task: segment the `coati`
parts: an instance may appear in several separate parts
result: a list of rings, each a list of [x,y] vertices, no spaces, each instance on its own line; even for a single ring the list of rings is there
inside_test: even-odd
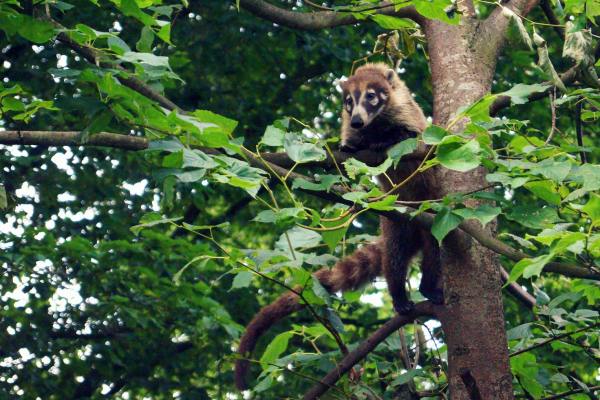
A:
[[[418,250],[422,251],[420,292],[437,305],[443,303],[443,294],[439,284],[440,269],[439,248],[430,231],[407,219],[397,220],[380,217],[381,235],[377,242],[359,248],[351,255],[342,259],[331,268],[320,269],[313,274],[328,291],[333,292],[355,289],[384,273],[395,310],[399,313],[409,313],[415,305],[408,298],[405,288],[408,264]],[[387,149],[405,139],[415,137],[425,129],[427,122],[421,109],[413,99],[407,87],[394,71],[382,63],[362,65],[347,81],[342,83],[343,103],[341,137],[341,151],[352,152],[368,149],[384,154]],[[254,348],[259,337],[277,321],[304,307],[293,293],[286,293],[274,302],[260,310],[249,324],[240,342],[238,352],[244,357],[248,356]],[[428,200],[432,186],[430,174],[425,171],[407,182],[395,192],[403,200]],[[413,164],[403,162],[399,168],[386,171],[393,183],[400,183],[418,167],[418,161]],[[235,377],[237,387],[241,390],[248,388],[245,379],[249,363],[241,358],[236,362]],[[380,177],[379,182],[383,191],[387,193],[392,187],[389,181]]]

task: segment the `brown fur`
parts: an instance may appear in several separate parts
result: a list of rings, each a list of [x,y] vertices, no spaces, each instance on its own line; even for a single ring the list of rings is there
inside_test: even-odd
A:
[[[409,262],[420,249],[423,254],[421,266],[423,274],[420,289],[422,293],[436,303],[443,302],[443,297],[439,285],[439,248],[429,231],[411,223],[409,219],[393,220],[381,217],[380,222],[382,233],[378,242],[360,248],[354,253],[338,262],[332,269],[324,268],[314,274],[328,291],[333,292],[355,289],[372,280],[382,273],[386,278],[395,309],[400,313],[410,312],[413,305],[409,300],[405,288],[406,276]],[[383,64],[368,64],[361,67],[342,85],[344,100],[342,116],[342,148],[351,151],[369,149],[384,154],[384,150],[405,139],[421,133],[427,125],[423,112],[413,99],[407,87],[399,78],[396,73]],[[287,293],[283,295],[273,303],[261,309],[249,324],[240,342],[238,353],[247,358],[254,348],[259,337],[270,327],[283,318],[303,308],[296,295]],[[428,188],[432,187],[428,173],[418,175],[396,192],[402,200],[421,200],[430,198]],[[247,389],[246,376],[249,364],[246,360],[237,360],[235,368],[236,386],[241,390]],[[404,180],[419,164],[409,165],[403,163],[402,168],[388,171],[390,178],[396,183]],[[352,114],[361,116],[366,124],[359,128],[351,128]],[[391,188],[386,179],[380,179],[382,189],[387,191]],[[371,92],[371,101],[365,96],[366,92]],[[352,105],[347,104],[348,97],[352,98]]]

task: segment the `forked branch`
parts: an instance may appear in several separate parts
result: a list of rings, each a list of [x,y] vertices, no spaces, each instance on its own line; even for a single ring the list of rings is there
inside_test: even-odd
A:
[[[429,301],[416,304],[414,311],[408,315],[397,315],[388,321],[373,333],[354,350],[349,353],[338,363],[336,368],[329,372],[321,381],[310,388],[303,398],[305,400],[311,400],[319,398],[355,365],[363,359],[376,348],[376,346],[401,327],[412,322],[418,317],[435,315],[435,307]]]
[[[311,31],[358,23],[360,21],[350,13],[344,13],[336,11],[330,11],[304,12],[291,11],[278,7],[263,0],[240,0],[240,6],[258,17],[292,29],[305,30]],[[389,15],[393,15],[402,18],[408,18],[413,20],[418,23],[422,23],[424,19],[416,10],[413,6],[404,7],[396,12],[394,2],[385,2],[375,10],[375,13]]]

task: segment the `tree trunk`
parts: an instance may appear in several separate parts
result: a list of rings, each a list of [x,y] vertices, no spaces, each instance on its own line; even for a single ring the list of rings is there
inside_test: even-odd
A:
[[[512,376],[510,370],[501,290],[502,284],[496,257],[491,252],[461,232],[455,231],[443,243],[442,258],[445,300],[446,305],[440,316],[448,350],[450,396],[452,400],[473,399],[492,399],[496,400],[513,399]],[[464,17],[464,26],[450,26],[434,21],[426,21],[425,30],[427,35],[434,94],[434,123],[442,126],[448,123],[459,107],[472,103],[490,91],[492,77],[494,72],[497,49],[493,41],[486,42],[486,38],[479,22]],[[486,186],[484,168],[479,168],[463,174],[440,167],[434,172],[439,196],[454,192],[467,192]]]

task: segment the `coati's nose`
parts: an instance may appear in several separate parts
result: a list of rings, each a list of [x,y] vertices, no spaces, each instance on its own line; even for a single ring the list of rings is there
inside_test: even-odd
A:
[[[361,128],[364,126],[364,122],[360,116],[358,115],[354,115],[356,116],[352,116],[350,125],[351,125],[352,128],[357,129]]]

